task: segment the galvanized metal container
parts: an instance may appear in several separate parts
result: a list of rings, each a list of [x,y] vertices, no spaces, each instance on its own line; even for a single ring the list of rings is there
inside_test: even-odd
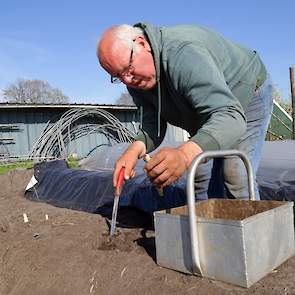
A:
[[[169,213],[162,211],[154,212],[156,240],[157,263],[162,266],[183,272],[195,274],[227,282],[245,287],[249,287],[293,255],[294,249],[293,203],[277,201],[254,201],[254,191],[251,166],[244,154],[237,151],[217,152],[218,157],[232,155],[241,156],[245,163],[248,171],[250,192],[250,200],[234,200],[212,199],[195,204],[192,185],[197,166],[204,157],[213,157],[217,154],[212,152],[206,153],[194,161],[189,173],[188,188],[188,206],[171,209]]]

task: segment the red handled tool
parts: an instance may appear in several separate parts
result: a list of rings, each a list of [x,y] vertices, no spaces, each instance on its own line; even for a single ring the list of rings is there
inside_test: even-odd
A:
[[[114,201],[112,215],[111,225],[110,236],[113,236],[115,232],[116,226],[117,213],[118,209],[119,199],[122,189],[124,183],[124,179],[125,167],[121,167],[117,181],[116,188],[115,186]]]

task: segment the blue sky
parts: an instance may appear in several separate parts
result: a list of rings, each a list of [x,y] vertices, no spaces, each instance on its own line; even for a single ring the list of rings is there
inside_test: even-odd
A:
[[[294,15],[295,7],[295,0],[276,1],[256,0],[241,1],[235,0],[214,1],[208,0],[204,1],[163,1],[159,0],[139,1],[89,1],[61,0],[41,1],[3,0],[0,4],[0,90],[8,86],[18,78],[47,80],[53,87],[57,87],[70,97],[70,102],[83,103],[113,103],[125,90],[123,85],[112,85],[108,76],[99,66],[95,54],[97,40],[105,29],[115,24],[127,23],[132,24],[140,21],[149,22],[157,25],[196,24],[204,25],[243,45],[258,51],[284,98],[289,97],[289,66],[295,63],[295,19]]]

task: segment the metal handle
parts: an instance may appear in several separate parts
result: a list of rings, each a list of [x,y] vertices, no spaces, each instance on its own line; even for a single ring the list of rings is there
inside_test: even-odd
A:
[[[187,181],[187,197],[188,209],[190,232],[190,236],[192,256],[192,270],[194,274],[203,274],[200,265],[200,260],[198,247],[197,224],[195,206],[195,200],[194,181],[197,168],[202,161],[207,158],[218,158],[228,156],[237,156],[241,158],[245,164],[248,176],[249,196],[249,200],[255,200],[254,180],[252,166],[246,154],[240,151],[236,150],[226,150],[222,151],[210,151],[204,152],[197,156],[193,161],[189,169]]]

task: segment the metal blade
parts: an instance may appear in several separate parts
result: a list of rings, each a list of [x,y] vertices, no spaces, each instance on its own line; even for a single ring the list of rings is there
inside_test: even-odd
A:
[[[116,228],[116,223],[118,207],[119,200],[119,196],[115,196],[114,201],[112,215],[111,225],[110,236],[113,236],[115,232]]]

